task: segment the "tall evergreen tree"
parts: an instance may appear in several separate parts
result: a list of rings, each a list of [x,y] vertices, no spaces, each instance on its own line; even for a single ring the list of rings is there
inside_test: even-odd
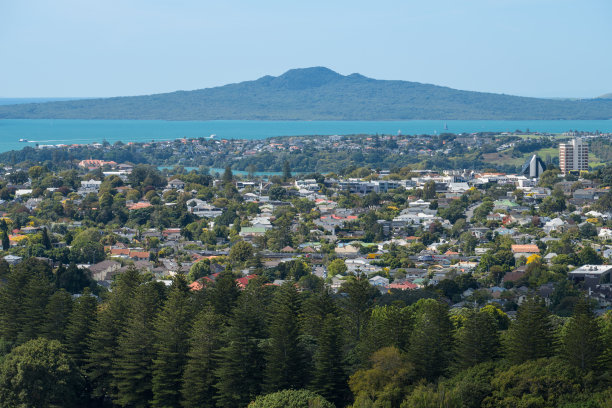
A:
[[[66,269],[63,264],[63,263],[60,263],[58,267],[54,272],[55,280],[55,285],[57,289],[61,288],[61,282],[66,278],[62,276],[66,273]]]
[[[215,371],[217,367],[217,359],[216,355],[222,344],[222,333],[224,322],[224,317],[216,313],[212,307],[208,307],[197,316],[190,333],[188,358],[183,377],[182,393],[183,397],[182,404],[183,408],[207,408],[216,406],[214,397],[216,392],[214,385],[216,381]]]
[[[64,289],[73,294],[81,293],[85,287],[95,288],[96,283],[92,280],[91,274],[88,269],[81,269],[73,262],[69,264],[67,269],[60,265],[56,271],[56,286]]]
[[[78,297],[75,301],[69,318],[65,333],[65,342],[66,350],[78,367],[82,367],[86,357],[87,345],[87,339],[93,328],[96,316],[97,300],[87,288],[82,296]]]
[[[0,231],[2,242],[2,248],[5,252],[6,251],[10,248],[10,241],[9,236],[8,227],[5,220],[3,219],[1,220],[0,221]]]
[[[42,237],[41,242],[44,247],[48,250],[51,249],[51,241],[48,232],[47,228],[45,226],[42,231]]]
[[[49,301],[46,306],[45,315],[45,321],[43,327],[42,332],[49,340],[57,340],[64,343],[65,331],[72,308],[72,298],[70,294],[64,290],[58,290],[50,296]]]
[[[498,330],[498,322],[492,314],[484,311],[480,311],[471,315],[457,333],[456,352],[456,363],[458,367],[465,368],[496,358],[498,356],[500,347],[500,338]]]
[[[20,326],[20,332],[17,339],[18,343],[23,343],[29,340],[37,338],[43,334],[43,328],[46,319],[45,312],[50,297],[53,292],[53,287],[46,274],[40,273],[35,273],[28,281],[23,291],[23,297],[21,313],[18,317],[18,321]]]
[[[219,380],[216,385],[218,392],[216,397],[218,406],[229,408],[244,407],[257,396],[261,393],[261,385],[263,381],[263,373],[265,365],[264,353],[260,344],[265,337],[265,311],[262,304],[261,287],[249,284],[239,298],[226,331],[225,340],[226,346],[219,351],[219,367],[216,372]]]
[[[347,378],[343,356],[342,328],[337,317],[333,315],[329,315],[325,318],[317,343],[317,350],[314,357],[314,369],[313,378],[310,388],[318,394],[332,402],[338,406],[344,406],[346,399],[348,389],[347,384]]]
[[[550,319],[550,315],[542,300],[531,297],[527,299],[519,308],[517,312],[517,318],[511,325],[508,331],[506,341],[506,351],[508,359],[515,363],[522,363],[532,359],[535,359],[552,355],[553,339],[553,331]]]
[[[323,327],[328,315],[337,316],[339,311],[330,294],[328,288],[323,288],[313,293],[303,292],[305,298],[302,302],[302,306],[300,316],[300,330],[301,334],[300,339],[304,347],[305,359],[304,371],[310,373],[314,372],[315,354],[317,350],[317,345],[319,337],[322,333]],[[308,382],[312,379],[305,379]]]
[[[283,165],[283,177],[284,181],[286,181],[291,178],[291,169],[290,164],[288,160],[284,160]]]
[[[234,177],[230,166],[229,165],[225,167],[223,176],[222,180],[224,185],[227,185],[232,183]]]
[[[598,367],[604,348],[603,339],[599,324],[590,304],[586,298],[579,298],[574,307],[573,315],[567,324],[563,335],[562,342],[561,353],[567,362],[583,371],[592,370]]]
[[[304,370],[304,352],[299,340],[299,324],[300,298],[293,281],[287,281],[276,292],[271,306],[269,324],[269,344],[266,352],[265,391],[269,393],[284,389],[292,388],[297,389],[302,388],[305,375]]]
[[[368,361],[371,354],[381,348],[393,346],[402,351],[406,351],[411,332],[414,324],[414,309],[411,307],[381,306],[383,307],[375,307],[372,311],[365,330],[359,345],[360,358],[362,362]]]
[[[236,284],[234,274],[230,271],[223,271],[218,276],[210,292],[210,301],[216,312],[225,316],[229,316],[235,304],[240,292]]]
[[[346,317],[346,321],[349,337],[355,345],[360,339],[370,314],[374,299],[379,294],[378,290],[371,286],[365,275],[350,279],[342,285],[340,292],[346,295],[342,300],[340,304]]]
[[[435,300],[428,299],[419,301],[416,306],[417,312],[414,328],[410,337],[410,344],[408,350],[408,358],[414,365],[417,376],[432,381],[444,373],[450,361],[452,353],[452,324],[449,319],[447,307],[443,304]]]
[[[187,358],[189,333],[193,314],[193,310],[189,295],[189,289],[183,276],[179,274],[174,280],[168,298],[154,323],[156,357],[153,361],[153,371],[152,386],[153,394],[152,407],[180,407],[181,385],[183,373]]]
[[[2,259],[0,259],[0,281],[5,282],[8,277],[9,273],[10,275],[11,270],[10,266],[6,260]]]
[[[31,277],[30,273],[24,270],[15,268],[8,275],[4,284],[0,286],[0,337],[10,343],[16,343],[21,327],[19,318],[22,314],[22,305],[24,298],[23,293],[26,285]]]
[[[112,377],[111,373],[113,362],[116,356],[118,337],[125,327],[127,312],[132,298],[136,289],[143,281],[141,274],[134,268],[130,268],[118,277],[114,283],[109,299],[99,311],[88,341],[88,350],[85,367],[87,376],[92,386],[92,395],[99,398],[108,397],[114,393],[112,385]]]
[[[314,338],[318,337],[323,329],[323,325],[326,320],[328,315],[338,315],[338,310],[327,288],[323,290],[313,293],[302,302],[301,323],[301,330],[304,335]]]
[[[4,231],[1,232],[2,238],[2,248],[5,252],[6,251],[10,248],[10,241],[9,237],[8,232]]]
[[[154,353],[154,330],[153,323],[161,303],[164,288],[162,283],[150,282],[138,287],[134,293],[126,323],[125,329],[118,339],[116,358],[113,362],[113,381],[117,391],[115,400],[117,404],[124,406],[145,408],[150,406],[150,402],[153,396],[152,387],[152,373]]]
[[[602,337],[604,345],[604,349],[600,358],[600,363],[602,367],[604,367],[607,377],[610,378],[612,377],[612,311],[608,311],[602,318]]]

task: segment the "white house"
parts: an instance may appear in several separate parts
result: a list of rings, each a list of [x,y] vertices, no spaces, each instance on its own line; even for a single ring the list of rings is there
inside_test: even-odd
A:
[[[90,179],[90,180],[85,181],[81,181],[81,188],[83,189],[95,191],[99,191],[102,182],[97,180]]]
[[[369,279],[370,284],[374,286],[387,287],[389,284],[389,279],[381,276],[375,276]]]
[[[599,238],[608,239],[612,239],[612,229],[602,227],[599,232],[598,235]]]
[[[187,207],[190,212],[195,215],[200,217],[213,218],[217,217],[221,215],[223,211],[219,208],[217,208],[205,202],[205,201],[194,198],[187,201]]]
[[[177,179],[173,179],[168,182],[167,187],[169,189],[173,189],[180,190],[184,189],[185,185],[185,183],[181,180]]]
[[[26,195],[32,194],[33,189],[19,189],[15,191],[15,197],[17,198]]]

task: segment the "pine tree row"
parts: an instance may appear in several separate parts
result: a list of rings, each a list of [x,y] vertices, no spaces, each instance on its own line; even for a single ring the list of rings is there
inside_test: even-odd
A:
[[[336,296],[323,289],[301,290],[292,281],[276,287],[254,280],[242,291],[237,288],[232,272],[221,273],[214,284],[198,292],[191,292],[182,277],[176,277],[169,288],[134,270],[129,270],[117,278],[110,292],[100,301],[87,290],[76,298],[54,284],[56,280],[49,268],[31,266],[4,272],[0,296],[0,347],[4,355],[14,347],[40,337],[59,342],[82,376],[79,402],[87,401],[90,406],[157,407],[245,407],[258,396],[288,389],[309,389],[341,408],[353,402],[356,406],[399,406],[408,392],[421,381],[435,382],[483,363],[502,360],[514,365],[558,355],[578,372],[609,378],[612,364],[612,324],[595,316],[589,303],[582,298],[577,302],[573,316],[565,323],[551,316],[543,302],[532,297],[522,304],[513,323],[498,307],[490,306],[477,310],[449,311],[447,305],[435,299],[422,299],[411,305],[377,305],[378,292],[366,279],[354,278],[348,280]]]

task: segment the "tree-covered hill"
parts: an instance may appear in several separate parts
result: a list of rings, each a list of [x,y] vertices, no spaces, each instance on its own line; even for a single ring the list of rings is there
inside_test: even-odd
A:
[[[579,100],[553,100],[457,90],[445,87],[405,81],[371,79],[358,74],[342,75],[323,67],[301,69],[293,69],[278,77],[266,76],[256,80],[205,89],[142,96],[122,97],[0,106],[0,119],[15,118],[35,119],[44,118],[71,119],[114,119],[213,120],[349,120],[476,119],[524,120],[543,119],[612,119],[612,100],[603,98]]]

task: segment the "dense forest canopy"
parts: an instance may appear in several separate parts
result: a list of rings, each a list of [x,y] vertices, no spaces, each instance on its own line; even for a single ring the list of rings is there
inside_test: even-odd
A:
[[[306,286],[290,280],[279,287],[266,285],[254,278],[243,291],[238,289],[230,272],[223,272],[214,283],[197,292],[190,291],[184,278],[178,275],[169,287],[131,269],[116,278],[112,291],[97,299],[87,290],[75,299],[57,285],[57,274],[41,261],[32,260],[27,265],[11,268],[3,264],[0,294],[0,333],[2,349],[0,372],[0,407],[30,406],[95,407],[245,407],[252,401],[251,407],[310,407],[309,400],[325,407],[438,407],[442,400],[445,407],[576,407],[605,407],[612,397],[609,378],[612,364],[612,315],[596,317],[589,302],[579,298],[569,319],[551,315],[541,299],[529,298],[519,308],[514,322],[495,305],[450,310],[438,291],[428,288],[430,299],[405,298],[399,291],[382,295],[359,275],[346,280],[337,296],[330,293],[321,284]]]

